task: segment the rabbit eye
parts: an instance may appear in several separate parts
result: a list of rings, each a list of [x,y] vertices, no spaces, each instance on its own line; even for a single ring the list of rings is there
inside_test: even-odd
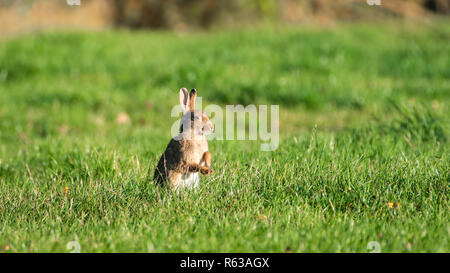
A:
[[[194,120],[200,120],[200,118],[197,114],[197,116],[193,114],[192,113],[191,118],[192,122]]]

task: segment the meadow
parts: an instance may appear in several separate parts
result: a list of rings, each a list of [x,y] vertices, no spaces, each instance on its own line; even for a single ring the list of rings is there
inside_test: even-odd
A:
[[[0,252],[70,252],[70,241],[79,242],[80,252],[370,252],[373,242],[380,245],[380,252],[450,252],[449,173],[450,21],[443,19],[424,22],[393,22],[358,24],[340,24],[329,27],[297,26],[271,26],[189,33],[115,30],[97,31],[64,31],[28,34],[0,40]],[[224,107],[228,104],[275,104],[280,106],[280,145],[274,152],[260,151],[261,141],[209,141],[214,175],[201,178],[200,189],[177,194],[156,187],[152,180],[154,167],[170,139],[170,127],[178,119],[170,116],[171,108],[178,103],[178,89],[184,87],[197,89],[205,105],[213,103]]]

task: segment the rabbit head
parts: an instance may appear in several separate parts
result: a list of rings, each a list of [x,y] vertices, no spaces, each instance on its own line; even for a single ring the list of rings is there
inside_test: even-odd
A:
[[[195,136],[201,136],[215,132],[214,131],[214,126],[205,113],[200,110],[195,110],[195,101],[197,92],[194,88],[190,92],[190,94],[186,88],[181,88],[179,96],[180,102],[181,108],[182,106],[183,115],[181,119],[180,129],[180,133],[185,134],[189,133]]]

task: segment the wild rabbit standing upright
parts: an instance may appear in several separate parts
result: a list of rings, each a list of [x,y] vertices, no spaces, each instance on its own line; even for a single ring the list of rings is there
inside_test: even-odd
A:
[[[210,168],[211,164],[211,154],[208,149],[208,143],[205,135],[214,132],[214,127],[206,114],[199,110],[195,110],[195,100],[197,92],[193,88],[189,94],[187,88],[181,88],[179,98],[183,113],[180,126],[180,133],[176,137],[172,138],[160,159],[154,173],[154,180],[163,185],[168,185],[171,189],[192,188],[197,188],[199,181],[199,177],[198,172],[205,175],[212,174],[214,171]]]

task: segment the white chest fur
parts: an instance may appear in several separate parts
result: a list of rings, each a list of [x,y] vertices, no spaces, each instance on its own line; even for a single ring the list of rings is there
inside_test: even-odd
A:
[[[198,172],[194,173],[190,173],[190,172],[182,175],[178,184],[178,189],[194,189],[198,187],[199,181],[199,176]]]

